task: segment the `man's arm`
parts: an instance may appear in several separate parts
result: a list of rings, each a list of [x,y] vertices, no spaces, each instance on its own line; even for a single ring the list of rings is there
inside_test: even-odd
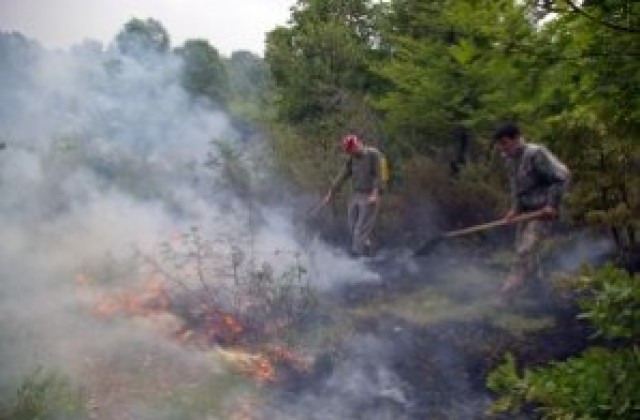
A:
[[[348,159],[345,163],[341,170],[332,183],[323,201],[325,203],[329,202],[333,198],[334,194],[340,190],[346,180],[351,176],[352,172],[351,159]]]
[[[548,185],[547,194],[547,204],[545,207],[547,210],[548,216],[552,217],[556,215],[559,210],[569,179],[569,172],[565,165],[561,162],[549,151],[545,148],[541,148],[536,154],[534,158],[534,166],[536,173],[540,180]]]
[[[560,205],[569,180],[569,172],[566,166],[561,162],[545,148],[542,148],[536,155],[534,160],[536,173],[541,180],[549,185],[547,200],[548,204],[557,209]]]

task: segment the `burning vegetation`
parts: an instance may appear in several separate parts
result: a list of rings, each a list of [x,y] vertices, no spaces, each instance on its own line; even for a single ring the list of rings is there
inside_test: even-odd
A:
[[[126,266],[135,268],[133,272],[123,273],[121,269],[115,271],[123,278],[107,278],[86,272],[78,273],[75,280],[78,295],[93,316],[104,320],[116,317],[129,317],[147,320],[156,328],[182,345],[204,350],[213,350],[226,362],[239,371],[260,382],[275,382],[284,380],[287,372],[303,373],[311,369],[312,359],[293,347],[292,333],[303,326],[316,310],[316,302],[299,255],[277,251],[276,256],[283,258],[292,257],[292,262],[284,271],[277,273],[270,263],[264,262],[257,267],[254,258],[247,258],[238,246],[227,247],[227,252],[204,239],[197,228],[192,228],[188,233],[174,236],[171,241],[161,244],[158,254],[152,255],[139,251]],[[109,264],[117,263],[110,259]]]
[[[491,402],[485,386],[486,376],[508,350],[532,360],[549,360],[560,355],[571,354],[585,346],[584,338],[590,333],[569,315],[558,328],[558,336],[544,332],[552,323],[548,313],[522,315],[512,314],[497,315],[480,299],[476,304],[459,295],[462,289],[482,289],[488,295],[493,292],[489,276],[482,278],[480,272],[460,273],[448,266],[430,260],[417,275],[395,278],[376,284],[353,284],[324,294],[312,288],[299,255],[279,251],[276,256],[289,262],[285,269],[278,271],[269,263],[258,264],[255,257],[246,256],[239,246],[207,241],[197,227],[161,245],[156,253],[136,252],[131,260],[117,264],[112,258],[105,261],[111,270],[100,267],[87,268],[75,278],[78,295],[95,318],[106,321],[120,317],[132,318],[161,332],[179,346],[211,355],[263,391],[231,399],[224,412],[231,418],[252,419],[273,417],[302,418],[313,411],[316,418],[352,418],[361,412],[371,418],[449,418],[476,415],[486,410]],[[173,387],[170,376],[157,382],[170,401]],[[98,395],[92,398],[96,413],[110,400]],[[332,312],[331,319],[319,323],[323,312]],[[311,329],[316,341],[301,338]],[[209,384],[206,393],[214,393],[219,384]],[[156,363],[150,356],[144,363],[151,367]]]

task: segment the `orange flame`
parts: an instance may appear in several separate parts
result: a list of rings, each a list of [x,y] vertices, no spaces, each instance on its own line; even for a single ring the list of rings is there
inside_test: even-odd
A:
[[[276,379],[276,370],[273,364],[266,355],[258,353],[249,353],[241,349],[226,349],[218,348],[219,354],[229,363],[241,372],[245,373],[258,380],[264,382],[274,382]]]
[[[119,291],[108,293],[102,290],[98,291],[91,289],[92,281],[87,275],[80,273],[76,275],[75,280],[79,297],[91,306],[91,311],[95,316],[103,318],[111,317],[121,314],[133,316],[147,316],[162,312],[167,312],[170,308],[171,304],[169,295],[161,279],[157,278],[150,278],[140,290],[124,291]]]
[[[300,371],[309,371],[312,361],[292,350],[280,345],[267,345],[260,351],[249,352],[238,347],[224,349],[219,346],[238,345],[247,329],[241,321],[230,313],[208,306],[204,311],[205,325],[197,326],[179,325],[171,326],[170,335],[181,344],[194,344],[209,348],[215,343],[219,352],[227,362],[240,371],[261,382],[275,382],[278,376],[276,366],[286,365]],[[168,314],[173,315],[170,295],[161,276],[150,277],[141,288],[125,291],[121,290],[110,292],[99,290],[91,278],[80,272],[75,278],[78,292],[83,301],[89,304],[93,315],[102,318],[108,318],[119,315],[146,317]],[[287,323],[281,322],[274,324],[273,333],[287,327]],[[271,331],[268,327],[265,332]]]

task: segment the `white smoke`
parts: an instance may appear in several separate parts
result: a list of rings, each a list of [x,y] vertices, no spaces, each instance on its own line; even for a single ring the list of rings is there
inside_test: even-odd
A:
[[[0,358],[3,362],[0,386],[10,388],[40,363],[78,374],[78,382],[86,384],[92,363],[122,360],[138,363],[142,354],[153,352],[157,359],[169,359],[176,369],[195,375],[212,367],[209,359],[122,320],[106,325],[89,317],[81,308],[74,279],[79,271],[110,256],[117,262],[135,249],[150,250],[175,232],[197,225],[208,238],[241,236],[251,226],[256,254],[282,269],[290,262],[273,251],[280,249],[311,256],[294,238],[294,229],[284,209],[263,209],[248,205],[221,181],[221,168],[204,165],[208,159],[220,158],[211,141],[223,139],[236,148],[242,146],[227,116],[210,103],[192,100],[180,85],[181,61],[172,54],[152,56],[141,62],[92,41],[66,51],[48,52],[13,35],[2,34],[3,47],[16,55],[11,62],[0,61],[0,139],[8,145],[0,154],[0,261],[2,284],[0,295]],[[343,253],[331,251],[320,243],[313,244],[322,266],[331,268],[318,277],[318,284],[329,288],[336,282],[360,280],[367,274],[360,264],[349,261]],[[138,348],[136,355],[126,348]],[[317,264],[305,258],[304,264]]]

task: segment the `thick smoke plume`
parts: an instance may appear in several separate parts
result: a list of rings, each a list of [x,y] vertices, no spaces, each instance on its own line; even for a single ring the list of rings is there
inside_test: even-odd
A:
[[[269,177],[258,140],[239,138],[228,118],[215,104],[191,98],[180,85],[182,62],[172,54],[147,54],[142,60],[120,54],[116,48],[89,41],[68,51],[48,51],[16,34],[0,34],[0,46],[4,56],[0,63],[0,139],[7,147],[0,152],[0,259],[2,286],[0,293],[0,391],[7,395],[38,366],[57,369],[71,376],[91,391],[108,393],[109,384],[96,384],[97,372],[117,369],[150,371],[162,359],[164,376],[153,379],[162,382],[197,382],[204,372],[218,371],[218,364],[202,353],[186,349],[145,328],[122,319],[107,323],[91,318],[82,306],[76,279],[81,272],[114,262],[108,269],[126,270],[117,266],[135,252],[149,252],[167,239],[196,225],[204,237],[221,242],[221,254],[238,242],[259,261],[265,260],[276,270],[284,270],[290,262],[276,251],[301,255],[315,287],[328,288],[334,283],[372,278],[362,266],[314,241],[301,242],[287,208],[263,208],[236,194],[225,178],[224,163],[218,144],[237,151],[252,175],[264,180]],[[123,410],[113,418],[162,418],[131,395],[124,400],[114,392],[112,404]],[[313,272],[313,266],[332,269]]]

